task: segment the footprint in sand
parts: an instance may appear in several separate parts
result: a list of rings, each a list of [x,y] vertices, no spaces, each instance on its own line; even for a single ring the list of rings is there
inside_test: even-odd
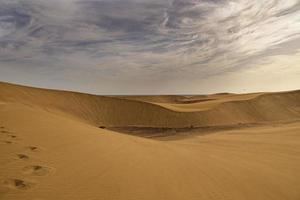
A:
[[[40,149],[39,148],[35,146],[28,146],[27,148],[31,151],[36,152]]]
[[[37,176],[42,176],[46,175],[50,172],[50,168],[44,166],[36,165],[30,165],[32,166],[27,166],[23,168],[23,172],[26,174]]]
[[[28,160],[29,158],[30,157],[25,154],[17,154],[17,157],[22,160]]]
[[[4,144],[13,144],[13,142],[11,141],[5,140],[7,141],[3,141]]]
[[[4,130],[1,130],[0,133],[7,135],[9,137],[13,138],[17,138],[17,136],[12,133],[12,132]]]
[[[10,179],[3,181],[4,186],[15,189],[26,190],[31,188],[34,184],[33,182],[28,181],[20,179]]]
[[[4,134],[9,134],[10,132],[5,130],[1,130],[0,132]]]
[[[15,139],[16,138],[18,137],[15,135],[9,134],[8,136]]]

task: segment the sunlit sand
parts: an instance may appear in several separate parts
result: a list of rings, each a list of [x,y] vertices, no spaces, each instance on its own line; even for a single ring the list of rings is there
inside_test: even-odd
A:
[[[69,92],[39,89],[0,83],[0,181],[0,199],[42,199],[73,199],[168,200],[198,199],[217,200],[223,199],[234,200],[247,199],[251,200],[282,199],[296,200],[300,198],[300,91],[275,93],[239,94],[224,94],[201,96],[123,96],[105,97]]]

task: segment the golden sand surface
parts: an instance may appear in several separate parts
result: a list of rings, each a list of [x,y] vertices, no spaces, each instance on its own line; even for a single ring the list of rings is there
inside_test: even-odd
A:
[[[55,199],[76,200],[218,200],[300,200],[300,91],[272,93],[238,94],[224,94],[189,96],[153,96],[107,97],[63,91],[40,89],[9,84],[0,82],[0,199],[11,200],[51,200]]]

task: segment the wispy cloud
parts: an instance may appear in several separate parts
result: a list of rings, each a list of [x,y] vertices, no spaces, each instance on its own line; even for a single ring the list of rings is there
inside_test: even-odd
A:
[[[0,74],[1,80],[7,80],[7,74],[18,74],[18,80],[10,76],[10,81],[29,82],[19,77],[26,77],[26,73],[34,73],[34,84],[45,84],[38,79],[42,78],[49,86],[68,87],[74,83],[73,89],[87,90],[83,83],[98,84],[106,84],[108,89],[112,92],[119,92],[119,87],[128,84],[128,93],[134,92],[145,89],[145,93],[160,91],[161,85],[167,85],[174,80],[196,82],[198,80],[237,71],[241,73],[250,67],[255,69],[255,65],[249,65],[270,56],[280,56],[286,52],[292,52],[300,47],[300,43],[290,46],[284,45],[292,41],[299,41],[300,35],[300,0],[294,0],[185,0],[54,0],[1,0],[0,5]],[[184,92],[189,89],[182,86],[177,89],[172,88],[170,92]],[[78,78],[75,74],[86,74],[82,78],[82,85],[75,84]],[[100,86],[97,92],[105,91]]]

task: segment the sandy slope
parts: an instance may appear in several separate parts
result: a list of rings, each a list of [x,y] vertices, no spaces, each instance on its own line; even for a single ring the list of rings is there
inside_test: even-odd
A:
[[[220,104],[214,112],[220,112],[215,118],[225,117],[224,112],[241,109],[234,114],[247,115],[250,109],[263,109],[250,114],[258,123],[262,118],[269,122],[265,125],[235,128],[231,130],[218,130],[211,134],[204,135],[193,132],[193,137],[165,138],[164,141],[148,139],[132,136],[97,128],[102,123],[106,125],[131,125],[136,119],[133,115],[143,111],[138,125],[160,125],[162,117],[172,117],[168,125],[191,116],[191,120],[198,120],[202,123],[201,112],[175,112],[153,104],[112,98],[27,88],[1,83],[0,89],[0,199],[46,199],[79,199],[120,199],[124,200],[163,199],[167,200],[186,199],[193,200],[204,199],[213,200],[226,199],[231,200],[252,199],[300,200],[300,147],[299,92],[264,94],[250,100],[229,101],[225,104]],[[285,120],[276,124],[273,120]],[[262,116],[256,113],[269,112]],[[150,115],[148,121],[145,115]]]
[[[26,104],[27,105],[34,106],[62,115],[84,121],[97,126],[118,126],[163,127],[188,127],[192,126],[197,127],[235,124],[244,123],[259,123],[263,122],[294,119],[299,117],[300,97],[300,91],[295,91],[284,93],[280,93],[241,95],[233,95],[233,97],[218,98],[213,101],[206,101],[199,103],[179,105],[173,111],[174,104],[164,104],[164,106],[146,102],[108,97],[104,97],[77,93],[38,89],[13,85],[10,84],[0,83],[0,92],[1,90],[0,100]],[[189,112],[177,112],[180,111],[186,111],[187,107]]]

